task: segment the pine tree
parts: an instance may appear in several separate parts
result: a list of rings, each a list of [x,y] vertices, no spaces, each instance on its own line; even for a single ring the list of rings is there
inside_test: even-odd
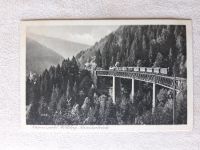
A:
[[[149,66],[151,67],[153,64],[153,54],[152,47],[150,45],[149,56]]]
[[[70,81],[68,80],[67,86],[66,95],[67,100],[70,100],[72,96],[71,95],[72,93],[70,85]]]
[[[78,103],[78,87],[77,82],[75,82],[73,88],[73,96],[74,102]]]
[[[78,89],[77,82],[75,82],[73,88],[73,92],[76,93],[78,92]]]
[[[31,102],[31,97],[30,99],[31,91],[31,87],[32,87],[30,79],[27,77],[26,80],[26,105],[29,105]]]
[[[157,55],[156,59],[154,63],[153,67],[163,67],[163,55],[159,52]]]
[[[98,67],[102,67],[102,57],[100,51],[100,49],[98,49],[95,53],[96,58],[95,61]]]
[[[30,101],[31,105],[30,103],[30,108],[28,112],[27,113],[27,124],[38,124],[39,118],[39,95],[40,97],[39,92],[39,87],[36,82],[35,84],[33,84],[31,88],[29,97]]]
[[[56,111],[58,102],[60,97],[60,92],[58,86],[54,87],[56,86],[54,86],[52,91],[50,105],[49,103],[50,112],[53,113]]]
[[[168,57],[169,65],[169,75],[172,75],[173,69],[172,71],[173,67],[173,59],[172,48],[170,48]]]
[[[75,82],[78,78],[79,69],[75,58],[74,55],[70,63],[69,70],[69,72],[71,81],[70,85],[71,84],[70,86],[72,87]]]
[[[116,58],[117,62],[120,62],[120,52],[118,50],[117,55],[117,60]]]
[[[113,55],[110,63],[110,66],[114,66],[114,58]]]

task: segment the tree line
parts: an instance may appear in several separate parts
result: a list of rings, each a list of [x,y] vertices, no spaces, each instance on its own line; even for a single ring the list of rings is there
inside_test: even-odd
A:
[[[26,95],[27,117],[27,123],[36,123],[40,122],[39,118],[41,118],[41,114],[53,114],[59,110],[66,109],[68,105],[72,107],[75,103],[82,105],[84,101],[85,97],[86,97],[90,94],[90,90],[92,86],[92,79],[89,71],[85,70],[79,70],[75,57],[71,59],[67,59],[63,60],[62,65],[58,64],[56,67],[52,66],[48,69],[44,70],[44,72],[40,75],[35,75],[33,80],[27,75],[26,82]]]

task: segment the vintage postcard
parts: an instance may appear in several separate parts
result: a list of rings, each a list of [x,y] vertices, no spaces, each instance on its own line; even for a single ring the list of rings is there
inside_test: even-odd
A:
[[[191,20],[150,19],[146,20],[141,19],[139,20],[48,20],[22,21],[21,26],[21,113],[23,127],[34,130],[45,129],[59,129],[63,131],[98,131],[121,132],[166,131],[188,131],[192,129],[193,121],[193,87],[192,42],[192,31]]]

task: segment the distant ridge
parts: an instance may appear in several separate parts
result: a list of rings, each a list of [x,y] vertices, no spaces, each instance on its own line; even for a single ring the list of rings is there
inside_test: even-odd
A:
[[[86,49],[90,47],[89,45],[79,43],[65,40],[57,38],[49,37],[36,34],[28,34],[28,37],[34,40],[48,48],[51,49],[57,53],[65,58],[72,58],[70,57],[74,56],[82,50]]]
[[[38,73],[36,74],[41,74],[44,70],[49,68],[49,67],[53,65],[55,66],[62,62],[62,60],[65,58],[63,57],[54,51],[48,48],[34,40],[30,38],[27,38],[26,41],[26,74],[28,74],[31,72]]]

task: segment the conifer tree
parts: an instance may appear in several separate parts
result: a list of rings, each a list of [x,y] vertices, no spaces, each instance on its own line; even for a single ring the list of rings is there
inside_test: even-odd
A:
[[[96,58],[95,61],[98,67],[102,67],[102,57],[100,51],[100,49],[98,49],[95,53]]]

